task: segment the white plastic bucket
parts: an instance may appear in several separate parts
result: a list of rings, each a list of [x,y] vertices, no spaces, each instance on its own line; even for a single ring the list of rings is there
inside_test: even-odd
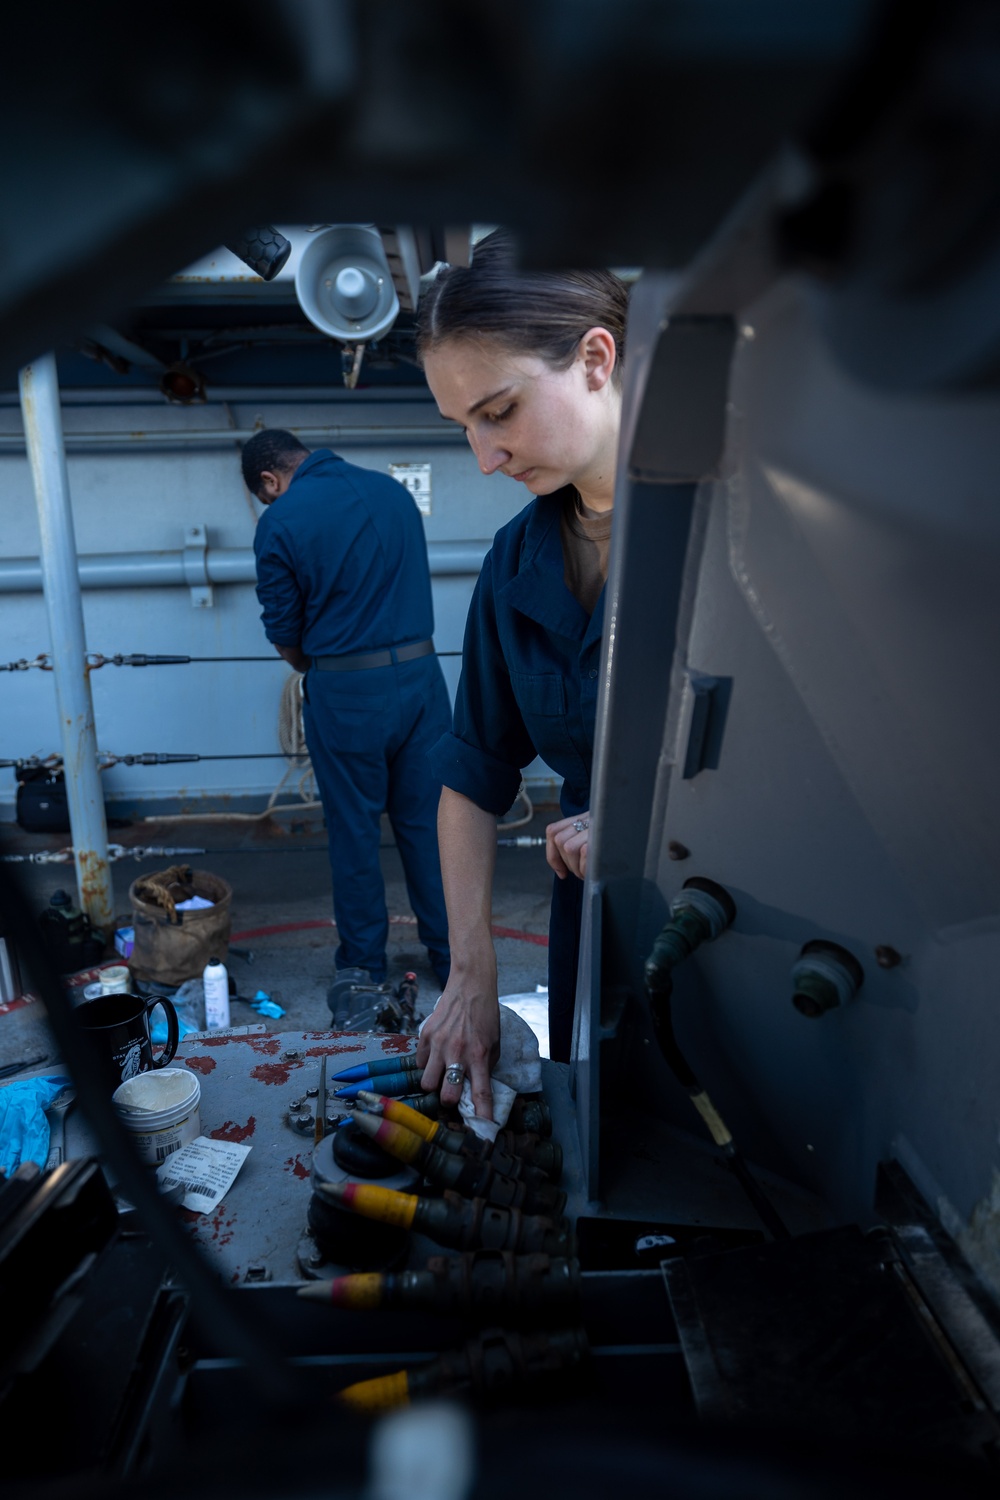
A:
[[[200,1111],[200,1081],[197,1075],[183,1068],[167,1068],[142,1073],[120,1085],[112,1097],[120,1119],[133,1138],[142,1162],[154,1167],[159,1166],[172,1154],[201,1134]]]

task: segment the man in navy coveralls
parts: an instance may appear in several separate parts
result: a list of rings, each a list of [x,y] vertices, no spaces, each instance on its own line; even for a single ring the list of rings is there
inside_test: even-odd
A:
[[[249,440],[242,451],[243,478],[250,492],[268,508],[259,519],[255,539],[257,590],[266,635],[293,669],[305,674],[303,726],[326,817],[339,943],[335,956],[336,968],[361,967],[377,982],[385,980],[388,921],[379,855],[381,813],[388,812],[402,860],[412,911],[439,982],[444,986],[451,965],[435,826],[440,787],[430,768],[427,751],[452,725],[448,694],[434,649],[431,587],[422,519],[409,492],[390,476],[352,465],[324,448],[311,453],[291,433],[266,429]]]

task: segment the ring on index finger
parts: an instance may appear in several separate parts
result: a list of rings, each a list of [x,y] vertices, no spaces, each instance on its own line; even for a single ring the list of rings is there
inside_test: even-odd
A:
[[[465,1070],[462,1064],[458,1063],[448,1064],[445,1070],[445,1079],[448,1084],[458,1086],[462,1085],[465,1075]]]
[[[579,832],[589,829],[590,825],[589,819],[578,819],[573,824],[574,831]]]

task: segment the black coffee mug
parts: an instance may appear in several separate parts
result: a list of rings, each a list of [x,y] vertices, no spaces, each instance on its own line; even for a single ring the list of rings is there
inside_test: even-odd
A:
[[[179,1029],[176,1011],[170,1000],[164,997],[125,993],[109,993],[75,1006],[74,1014],[85,1034],[92,1055],[112,1092],[123,1083],[143,1072],[164,1067],[173,1059],[179,1040]],[[150,1034],[150,1014],[158,1004],[163,1006],[167,1021],[167,1041],[160,1055],[154,1059]]]

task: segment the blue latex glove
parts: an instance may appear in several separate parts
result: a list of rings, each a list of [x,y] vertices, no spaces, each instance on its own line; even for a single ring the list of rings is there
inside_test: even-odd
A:
[[[190,1033],[205,1030],[204,992],[202,979],[198,977],[183,983],[171,997],[178,1020],[179,1036],[181,1040]],[[168,1037],[166,1014],[162,1006],[156,1005],[150,1014],[150,1037],[154,1045],[166,1044]]]
[[[168,1037],[168,1028],[165,1014],[161,1007],[156,1007],[152,1013],[150,1032],[150,1038],[153,1045],[159,1045],[166,1044]],[[177,1009],[179,1038],[182,1041],[186,1035],[205,1029],[198,1026],[192,1017]]]
[[[270,998],[268,994],[262,990],[258,990],[251,1008],[258,1014],[267,1016],[277,1020],[285,1014],[285,1010]]]
[[[0,1170],[10,1177],[24,1161],[34,1161],[41,1167],[45,1166],[49,1151],[50,1133],[45,1111],[62,1090],[72,1083],[66,1075],[35,1078],[13,1083],[0,1090]]]

